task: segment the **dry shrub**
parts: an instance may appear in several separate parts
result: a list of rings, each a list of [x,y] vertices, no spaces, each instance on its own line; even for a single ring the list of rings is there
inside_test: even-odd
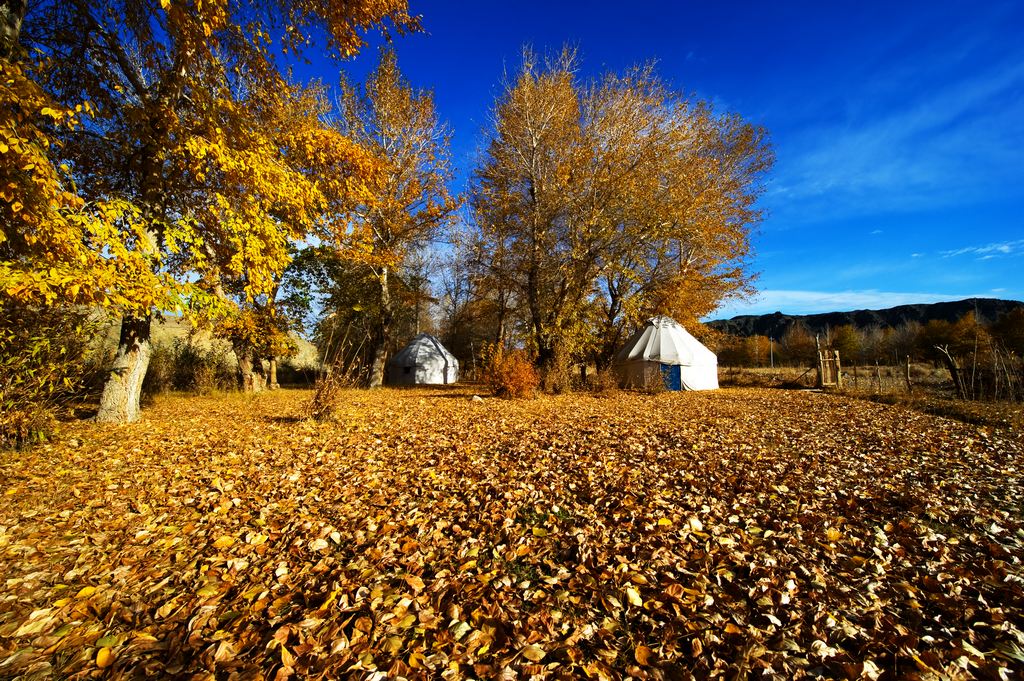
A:
[[[165,343],[155,343],[151,347],[151,353],[149,363],[143,381],[143,396],[150,397],[168,392],[173,389],[174,367],[174,357],[172,345]]]
[[[96,334],[96,322],[85,311],[67,308],[27,306],[7,300],[0,303],[0,448],[16,447],[48,439],[53,431],[57,418],[68,413],[83,387],[89,368],[87,359],[89,339]]]
[[[186,390],[202,395],[207,395],[219,390],[226,391],[237,389],[236,367],[231,355],[232,351],[224,344],[212,344],[208,347],[204,347],[195,339],[190,337],[185,339],[177,339],[174,344],[174,387],[178,390]]]
[[[658,373],[645,376],[643,384],[639,389],[642,392],[649,395],[655,395],[663,393],[667,391],[665,383],[665,379],[660,372]]]
[[[201,395],[208,395],[218,391],[229,391],[237,388],[236,370],[229,350],[221,344],[214,343],[206,347],[196,337],[177,338],[171,343],[154,343],[150,362],[143,385],[143,393],[149,397],[174,390],[186,391]]]
[[[608,396],[613,395],[619,391],[619,377],[613,369],[609,368],[600,369],[590,378],[589,383],[590,390],[596,394]]]
[[[496,396],[511,398],[533,397],[541,383],[534,365],[523,350],[506,350],[500,346],[485,348],[485,358],[484,381]]]
[[[560,394],[571,392],[574,388],[579,387],[580,383],[567,358],[561,354],[557,354],[552,364],[544,370],[541,382],[542,389],[547,393]]]
[[[332,371],[327,371],[317,379],[313,397],[306,409],[308,418],[318,422],[324,422],[332,420],[334,415],[334,408],[339,395],[346,382],[343,375]]]

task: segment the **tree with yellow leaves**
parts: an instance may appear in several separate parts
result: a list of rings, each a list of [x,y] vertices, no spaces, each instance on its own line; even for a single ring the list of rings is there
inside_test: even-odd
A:
[[[379,285],[380,314],[373,340],[374,347],[369,380],[370,387],[382,385],[391,340],[394,306],[391,295],[392,275],[400,275],[408,257],[438,235],[453,218],[459,202],[449,194],[447,183],[451,175],[449,152],[450,132],[438,119],[431,93],[414,89],[401,75],[394,51],[383,50],[378,65],[361,92],[343,83],[341,127],[344,132],[386,162],[386,167],[369,186],[371,201],[357,207],[353,213],[352,229],[342,241],[346,255],[370,268]]]
[[[86,206],[113,205],[100,210],[105,228],[112,228],[129,257],[119,259],[101,244],[88,249],[117,268],[135,269],[140,285],[124,308],[118,350],[97,418],[120,423],[138,418],[142,380],[149,362],[151,313],[175,305],[201,311],[231,306],[219,295],[224,277],[241,277],[246,299],[265,294],[287,262],[288,239],[323,226],[332,198],[313,181],[302,181],[302,174],[326,154],[349,173],[335,185],[357,189],[372,172],[369,157],[331,132],[306,130],[293,137],[294,147],[281,148],[278,131],[265,132],[251,93],[275,93],[284,80],[270,51],[276,42],[288,53],[309,46],[312,35],[324,31],[332,55],[346,58],[363,46],[362,31],[392,23],[399,31],[417,28],[403,0],[367,0],[340,4],[325,0],[279,0],[267,4],[242,0],[131,2],[127,0],[74,0],[40,3],[25,19],[25,33],[43,56],[34,67],[35,78],[64,111],[89,101],[93,114],[78,127],[55,130],[52,136]],[[31,276],[45,269],[47,250],[36,248],[22,258]],[[315,150],[324,137],[338,144]]]
[[[745,268],[750,229],[761,217],[754,204],[772,157],[764,132],[734,116],[716,116],[707,104],[692,101],[668,88],[649,67],[636,68],[622,75],[610,74],[589,84],[578,81],[576,55],[570,50],[543,61],[527,49],[519,76],[506,84],[496,103],[488,147],[475,175],[472,198],[476,222],[488,252],[501,255],[490,263],[490,276],[511,284],[526,311],[531,344],[540,366],[547,371],[568,360],[582,360],[593,352],[600,363],[608,360],[626,326],[654,313],[669,313],[688,321],[710,312],[724,297],[744,291],[751,277]]]

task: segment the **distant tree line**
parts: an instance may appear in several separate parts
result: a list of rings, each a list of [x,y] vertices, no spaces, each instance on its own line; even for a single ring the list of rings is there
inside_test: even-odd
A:
[[[838,350],[843,365],[900,365],[907,361],[928,362],[949,367],[953,365],[960,374],[962,384],[956,388],[966,394],[995,393],[997,385],[1001,385],[1004,396],[1019,396],[1024,358],[1024,308],[1016,308],[987,325],[970,312],[957,321],[932,320],[924,324],[912,321],[893,327],[870,326],[862,329],[849,324],[826,329],[815,335],[800,323],[793,324],[779,339],[758,335],[740,337],[721,334],[716,341],[720,365],[742,367],[791,366],[810,366],[816,363],[819,349]]]

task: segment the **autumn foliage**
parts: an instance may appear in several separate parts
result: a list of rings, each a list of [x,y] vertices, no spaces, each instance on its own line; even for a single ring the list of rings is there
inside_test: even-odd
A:
[[[574,679],[798,678],[923,679],[1012,678],[1023,656],[1021,435],[838,396],[755,390],[593,397],[582,395],[474,402],[467,391],[343,391],[331,424],[300,420],[308,393],[277,391],[257,400],[165,397],[131,430],[77,423],[62,443],[43,445],[4,460],[4,503],[0,505],[0,676],[143,676],[271,678],[527,678]]]
[[[671,89],[649,65],[587,81],[581,78],[578,58],[571,49],[544,59],[526,49],[519,73],[506,81],[495,102],[486,147],[475,170],[470,199],[477,228],[477,281],[486,283],[489,295],[514,317],[538,363],[547,374],[566,362],[595,361],[605,366],[630,330],[654,314],[669,314],[691,324],[729,298],[749,292],[751,276],[747,268],[751,230],[763,216],[755,204],[774,159],[766,131],[734,115],[717,113],[709,104]]]
[[[67,416],[75,398],[79,396],[89,369],[87,360],[88,338],[97,331],[97,325],[85,311],[14,304],[8,301],[0,307],[0,450],[46,440],[51,436],[57,417]]]
[[[100,305],[122,315],[120,342],[96,417],[102,421],[124,422],[138,419],[141,388],[151,354],[151,317],[164,311],[185,312],[197,318],[218,317],[272,293],[290,257],[289,244],[310,237],[337,241],[345,232],[347,209],[370,200],[365,191],[385,161],[323,122],[330,107],[320,85],[295,84],[277,58],[280,49],[293,55],[310,46],[312,35],[326,37],[329,55],[346,59],[364,46],[367,30],[417,30],[418,23],[401,0],[332,3],[315,0],[284,0],[269,5],[238,0],[193,3],[98,0],[91,2],[41,2],[26,15],[27,3],[4,5],[0,91],[0,193],[4,196],[0,245],[0,293],[17,302]]]
[[[494,345],[484,348],[484,381],[494,394],[501,397],[516,398],[534,397],[540,384],[540,378],[534,364],[523,350],[505,348],[499,345]]]

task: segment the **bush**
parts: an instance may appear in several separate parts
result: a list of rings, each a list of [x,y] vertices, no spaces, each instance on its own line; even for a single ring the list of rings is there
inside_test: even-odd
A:
[[[190,391],[203,396],[219,390],[228,391],[237,388],[236,370],[229,351],[216,343],[205,349],[191,337],[176,340],[174,346],[176,360],[174,376],[174,387],[179,390]]]
[[[175,359],[173,345],[166,343],[153,343],[149,362],[143,382],[143,395],[149,397],[171,391],[174,387],[174,367]]]
[[[639,388],[640,392],[650,395],[655,395],[663,393],[667,391],[664,376],[659,372],[645,375],[643,383]]]
[[[541,384],[545,392],[559,394],[570,392],[577,387],[582,387],[581,382],[573,371],[567,357],[561,353],[557,353],[551,365],[542,373]]]
[[[50,438],[58,417],[67,414],[82,390],[89,368],[87,357],[89,339],[95,335],[98,324],[86,311],[67,308],[33,307],[5,300],[0,305],[0,448],[16,447]]]
[[[173,343],[157,343],[153,345],[152,354],[143,387],[144,395],[151,396],[175,390],[204,395],[220,390],[233,390],[237,385],[235,369],[228,351],[215,344],[205,348],[192,337],[174,339]]]
[[[600,369],[590,378],[589,387],[592,392],[603,395],[611,395],[616,393],[619,389],[619,376],[613,369],[609,368]]]
[[[334,419],[336,401],[347,382],[344,375],[333,371],[327,371],[318,378],[315,384],[315,389],[313,397],[308,404],[306,409],[307,417],[319,422],[326,422]]]
[[[278,385],[296,385],[308,387],[314,386],[318,380],[319,370],[316,366],[297,365],[287,360],[278,363],[277,371]]]
[[[518,350],[509,351],[499,346],[487,348],[485,352],[485,362],[484,381],[496,396],[513,398],[534,397],[540,382],[539,375],[525,352]]]

